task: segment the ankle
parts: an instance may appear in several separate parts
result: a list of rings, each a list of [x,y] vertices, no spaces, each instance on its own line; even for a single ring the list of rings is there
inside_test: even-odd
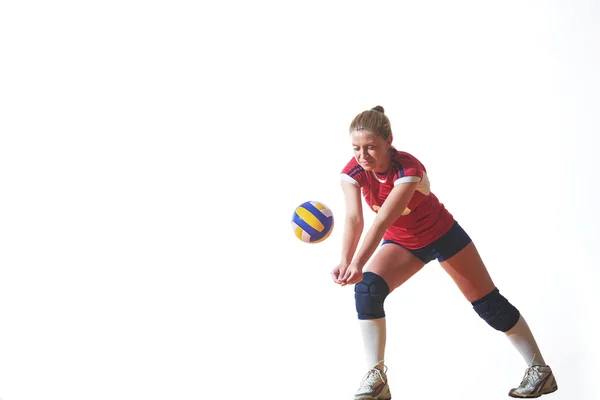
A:
[[[378,362],[378,363],[371,367],[371,369],[376,369],[380,371],[381,372],[385,373],[386,367],[383,360],[381,361]]]

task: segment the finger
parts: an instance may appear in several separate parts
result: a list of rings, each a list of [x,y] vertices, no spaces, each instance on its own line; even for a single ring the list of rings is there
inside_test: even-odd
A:
[[[351,271],[349,275],[346,280],[347,284],[354,284],[356,279],[356,273],[355,271]]]
[[[333,277],[334,282],[338,284],[341,284],[342,283],[336,275],[335,277]]]
[[[331,276],[334,282],[338,284],[340,284],[341,283],[339,279],[339,270],[334,270],[333,272],[332,270]]]
[[[339,279],[344,282],[346,282],[351,273],[350,269],[346,269],[343,274]]]
[[[348,283],[351,284],[355,284],[361,281],[362,277],[362,275],[360,272],[356,271],[355,270],[352,274],[352,276],[348,279]]]

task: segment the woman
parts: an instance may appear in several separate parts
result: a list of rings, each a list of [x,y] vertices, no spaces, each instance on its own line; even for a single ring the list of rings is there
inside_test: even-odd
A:
[[[384,362],[386,335],[386,324],[383,304],[386,297],[433,259],[437,259],[479,315],[494,329],[504,332],[527,363],[527,369],[520,386],[509,391],[509,396],[521,398],[538,397],[558,390],[551,368],[546,364],[526,322],[519,312],[496,288],[473,242],[431,191],[425,167],[412,155],[395,149],[392,145],[393,139],[390,122],[380,105],[356,115],[350,126],[350,137],[355,155],[342,171],[341,177],[346,209],[341,262],[332,272],[334,282],[341,285],[355,284],[355,299],[368,367],[368,371],[355,395],[354,400],[386,400],[391,398]],[[364,224],[362,211],[361,192],[366,202],[377,214],[360,247],[357,251]]]

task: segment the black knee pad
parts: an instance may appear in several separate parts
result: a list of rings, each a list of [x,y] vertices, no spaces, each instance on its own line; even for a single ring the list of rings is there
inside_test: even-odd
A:
[[[355,285],[355,296],[356,308],[359,319],[364,320],[381,318],[385,317],[384,308],[384,301],[389,293],[389,288],[386,282],[377,274],[370,272],[365,272],[363,275],[363,280]]]
[[[505,332],[511,329],[517,322],[520,316],[519,312],[505,297],[500,294],[498,289],[496,287],[492,292],[482,298],[471,303],[474,309],[479,315],[483,319],[491,326],[497,330]]]

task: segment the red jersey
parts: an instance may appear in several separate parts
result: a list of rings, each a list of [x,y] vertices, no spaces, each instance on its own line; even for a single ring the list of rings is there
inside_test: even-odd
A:
[[[425,167],[418,159],[408,153],[391,149],[394,153],[388,173],[381,175],[371,171],[365,171],[355,158],[351,159],[342,171],[341,178],[360,187],[364,198],[373,211],[377,212],[395,185],[410,182],[420,182],[402,215],[388,228],[383,237],[384,240],[391,240],[411,250],[422,248],[432,243],[450,230],[454,222],[454,218],[438,199],[430,190],[430,186]]]

